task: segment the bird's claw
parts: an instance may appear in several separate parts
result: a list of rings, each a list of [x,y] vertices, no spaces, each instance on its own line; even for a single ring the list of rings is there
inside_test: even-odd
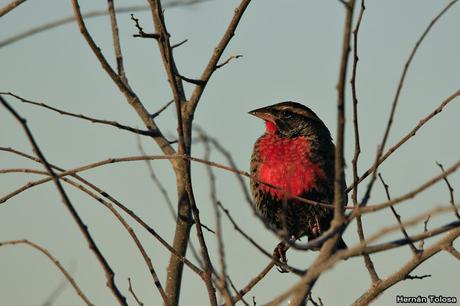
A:
[[[278,259],[279,263],[277,263],[277,270],[281,273],[286,273],[290,272],[285,268],[285,265],[287,265],[286,250],[285,244],[282,242],[277,245],[278,246],[274,249],[273,256],[274,258]],[[281,262],[281,266],[280,264]]]

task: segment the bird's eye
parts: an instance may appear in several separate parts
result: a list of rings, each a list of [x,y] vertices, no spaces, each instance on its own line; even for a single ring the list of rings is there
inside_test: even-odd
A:
[[[287,110],[283,110],[282,113],[281,113],[284,118],[288,118],[292,117],[292,113],[291,112]]]

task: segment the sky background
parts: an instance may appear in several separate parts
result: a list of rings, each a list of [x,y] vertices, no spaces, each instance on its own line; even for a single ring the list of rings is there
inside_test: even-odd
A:
[[[247,170],[253,143],[263,132],[263,123],[247,114],[248,110],[282,101],[299,101],[312,108],[328,126],[335,139],[336,121],[336,85],[340,57],[344,10],[339,1],[289,0],[258,0],[250,4],[223,58],[236,54],[244,55],[215,73],[207,87],[195,115],[195,123],[221,142],[232,154],[240,170]],[[57,107],[142,128],[142,123],[101,67],[75,25],[71,23],[0,48],[0,91],[7,91]],[[370,166],[383,133],[403,65],[416,41],[434,16],[446,5],[447,0],[368,1],[359,38],[358,90],[362,153],[359,164],[360,174]],[[113,305],[113,299],[105,284],[103,272],[90,251],[52,184],[45,184],[29,190],[0,205],[0,241],[27,238],[49,249],[72,274],[90,300],[97,305]],[[410,69],[400,100],[388,144],[393,145],[441,102],[460,87],[460,4],[456,4],[434,27],[420,48]],[[5,97],[24,116],[49,161],[67,169],[112,157],[139,155],[137,136],[131,133],[63,116]],[[382,165],[380,170],[389,185],[393,197],[404,194],[440,172],[434,161],[442,162],[446,168],[458,160],[460,151],[458,138],[460,106],[458,98]],[[127,233],[104,207],[72,187],[64,186],[74,205],[116,273],[116,282],[131,304],[135,302],[127,292],[128,276],[132,278],[135,290],[145,305],[161,305],[161,299],[153,285],[144,262]],[[227,26],[239,1],[213,0],[198,5],[166,9],[165,16],[172,43],[188,39],[187,43],[173,52],[181,75],[198,78]],[[144,162],[132,162],[101,167],[84,173],[84,177],[106,191],[134,211],[170,242],[174,233],[174,222],[160,193],[150,179]],[[26,246],[0,247],[0,304],[10,306],[40,306],[64,278],[47,258]],[[127,76],[146,108],[153,113],[172,98],[156,42],[132,37],[136,30],[128,14],[119,14],[118,20]],[[432,278],[401,282],[384,293],[373,305],[394,305],[396,295],[453,295],[460,299],[459,283],[460,265],[450,254],[441,253],[418,268],[414,274],[432,274]],[[320,296],[325,305],[349,305],[365,291],[371,283],[361,257],[341,263],[322,276],[314,288],[313,296]],[[216,169],[218,196],[241,226],[269,251],[278,241],[254,215],[246,203],[233,174]],[[30,0],[0,19],[0,41],[35,26],[72,14],[70,1],[36,1]],[[237,287],[241,288],[267,264],[268,259],[249,244],[224,220],[224,237],[229,273]],[[405,220],[434,207],[447,204],[449,199],[445,183],[440,183],[416,198],[396,208]],[[254,295],[261,305],[293,285],[298,277],[272,271],[247,297],[248,301]],[[8,112],[0,109],[0,146],[32,152],[24,133]],[[193,164],[194,191],[204,224],[215,227],[206,174],[203,165]],[[87,20],[89,31],[111,64],[115,67],[109,18],[100,17]],[[185,267],[181,305],[207,305],[206,289],[196,275]],[[127,218],[144,244],[163,283],[169,255],[160,244]],[[378,274],[384,278],[411,258],[408,247],[373,256]],[[4,195],[40,176],[21,173],[0,175],[0,196]],[[365,232],[370,234],[397,222],[388,210],[364,218]],[[175,178],[168,161],[153,161],[154,168],[175,203]],[[176,139],[175,109],[171,107],[156,120],[169,139]],[[43,168],[34,163],[0,151],[0,168]],[[307,268],[317,253],[288,251],[289,264]],[[351,182],[351,163],[354,145],[351,123],[348,119],[346,134],[347,181]],[[81,300],[68,285],[54,305],[82,305]],[[106,1],[81,1],[82,12],[106,8]],[[148,33],[152,31],[152,19],[147,11],[135,13]],[[215,236],[205,231],[214,263],[218,264]],[[349,246],[358,242],[354,223],[343,235]],[[145,136],[141,141],[149,154],[161,154],[155,143]],[[431,219],[429,229],[453,220],[453,213]],[[370,203],[384,202],[383,188],[377,183]],[[145,1],[117,1],[116,6],[145,5]],[[456,173],[449,178],[453,187],[460,190],[460,175]],[[192,155],[202,157],[204,148],[196,142]],[[212,153],[211,160],[229,164],[217,151]],[[347,115],[351,116],[350,91],[347,87]],[[423,230],[420,224],[408,230],[414,234]],[[381,241],[400,238],[401,233],[394,233]],[[10,0],[0,0],[0,7],[5,6]],[[188,95],[193,87],[186,85]]]

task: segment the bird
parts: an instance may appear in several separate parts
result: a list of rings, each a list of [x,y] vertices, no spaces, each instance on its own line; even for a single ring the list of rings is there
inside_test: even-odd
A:
[[[264,120],[265,124],[265,132],[255,142],[250,164],[250,172],[252,177],[250,185],[255,210],[268,226],[286,241],[297,240],[306,235],[309,241],[316,238],[329,229],[335,210],[331,207],[303,203],[294,197],[300,197],[310,200],[325,203],[333,203],[334,199],[335,159],[335,146],[332,141],[330,132],[325,124],[310,108],[297,102],[287,101],[252,110],[249,114]],[[287,263],[286,252],[287,247],[286,243],[281,242],[274,250],[273,256],[283,263]],[[346,249],[346,244],[340,236],[336,243],[335,250]],[[346,185],[343,184],[343,192],[346,205]],[[279,272],[287,272],[281,265]]]

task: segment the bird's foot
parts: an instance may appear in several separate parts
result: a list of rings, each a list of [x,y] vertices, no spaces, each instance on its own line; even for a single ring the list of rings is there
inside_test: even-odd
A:
[[[278,259],[279,263],[277,263],[277,270],[281,273],[286,273],[290,272],[285,268],[286,263],[287,265],[286,250],[286,246],[284,242],[280,242],[274,250],[273,253],[273,257],[277,259]],[[281,265],[279,264],[280,262],[281,264]]]
[[[315,236],[319,236],[321,235],[321,231],[320,222],[317,215],[316,217],[315,215],[313,224],[311,228],[311,233]]]

